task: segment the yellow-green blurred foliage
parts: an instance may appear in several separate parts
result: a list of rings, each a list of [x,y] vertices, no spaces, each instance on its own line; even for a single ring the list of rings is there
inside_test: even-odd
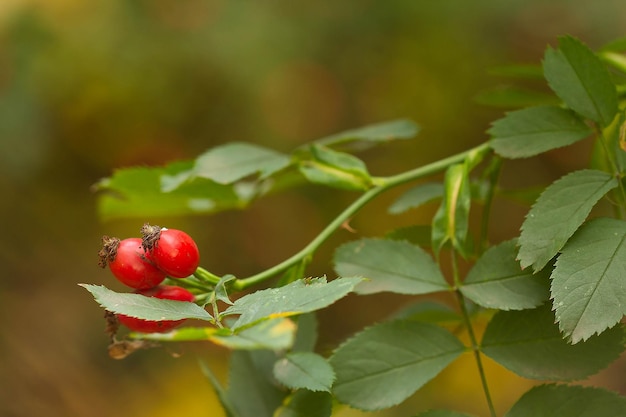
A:
[[[221,416],[214,396],[195,363],[199,354],[224,378],[227,351],[206,345],[180,346],[138,353],[121,362],[108,359],[101,310],[76,282],[100,283],[119,290],[111,275],[95,266],[100,235],[135,236],[144,220],[184,228],[197,238],[205,266],[215,273],[245,276],[280,261],[298,250],[355,196],[312,187],[259,201],[250,211],[223,213],[212,217],[127,220],[101,224],[96,217],[95,200],[89,186],[119,166],[159,164],[193,156],[217,144],[235,140],[250,141],[288,151],[302,142],[347,128],[406,116],[423,125],[421,137],[363,154],[374,174],[390,174],[454,153],[485,140],[484,130],[502,111],[481,107],[472,101],[481,90],[501,82],[487,74],[490,66],[514,62],[538,63],[547,44],[563,34],[573,34],[594,47],[624,34],[626,11],[622,0],[510,0],[375,1],[95,0],[1,0],[0,9],[0,301],[3,322],[0,340],[0,415],[7,417],[126,416]],[[407,416],[431,406],[447,406],[485,415],[485,407],[473,362],[469,355],[461,359],[406,404],[375,416]],[[321,349],[328,349],[351,333],[393,311],[399,298],[383,296],[348,299],[322,313]],[[587,161],[589,145],[584,143],[569,150],[506,166],[503,181],[506,186],[542,184]],[[433,208],[394,218],[383,214],[394,193],[365,209],[351,224],[362,235],[371,236],[408,221],[427,221]],[[501,413],[531,384],[488,362],[497,408]],[[497,201],[491,230],[494,241],[515,236],[526,208]],[[334,244],[355,237],[344,230],[323,247],[311,269],[312,274],[330,273],[329,257]],[[623,362],[593,381],[625,393]],[[362,414],[345,409],[337,414],[344,417]]]

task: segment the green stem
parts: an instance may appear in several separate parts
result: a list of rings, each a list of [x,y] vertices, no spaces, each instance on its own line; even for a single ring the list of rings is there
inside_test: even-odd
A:
[[[315,250],[359,210],[378,195],[394,187],[441,171],[453,164],[462,162],[470,153],[484,151],[490,147],[486,142],[479,146],[421,167],[392,176],[375,179],[376,186],[363,194],[342,212],[307,245],[303,249],[284,261],[260,273],[233,282],[232,288],[236,290],[243,290],[266,280],[286,270],[308,256],[312,255]]]
[[[194,273],[193,276],[199,280],[205,282],[214,286],[215,285],[219,282],[221,278],[213,274],[207,270],[201,267],[198,267]]]
[[[489,187],[486,194],[481,218],[481,225],[479,241],[479,256],[487,249],[489,242],[488,235],[489,223],[491,212],[492,204],[502,164],[502,159],[498,156],[494,154],[492,162],[488,168],[488,173]]]
[[[456,252],[453,251],[451,255],[452,261],[453,278],[455,287],[455,292],[463,319],[465,326],[467,329],[470,340],[472,351],[476,362],[480,377],[482,386],[489,409],[491,417],[496,417],[496,414],[485,373],[480,352],[480,348],[472,325],[470,315],[464,297],[459,288],[461,284],[456,256]]]

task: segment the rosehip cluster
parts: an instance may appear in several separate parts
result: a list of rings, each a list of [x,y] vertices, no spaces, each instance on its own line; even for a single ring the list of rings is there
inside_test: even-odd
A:
[[[129,238],[121,240],[117,238],[103,236],[103,246],[99,253],[100,260],[99,264],[103,269],[108,265],[114,276],[122,283],[136,290],[135,292],[144,296],[183,301],[194,302],[194,294],[181,287],[162,284],[166,277],[175,278],[185,278],[193,274],[199,264],[199,250],[193,239],[183,231],[145,224],[141,230],[142,238]],[[185,320],[175,320],[153,321],[135,318],[119,314],[117,317],[119,321],[131,330],[146,333],[169,331],[180,324]]]

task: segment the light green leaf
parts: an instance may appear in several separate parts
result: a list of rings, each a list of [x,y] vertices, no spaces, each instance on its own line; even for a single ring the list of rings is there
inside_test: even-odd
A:
[[[612,417],[623,416],[626,409],[626,398],[612,392],[600,388],[549,384],[533,387],[519,399],[507,413],[504,417]]]
[[[554,257],[587,217],[596,203],[609,191],[618,185],[617,180],[609,174],[601,171],[591,170],[579,170],[571,173],[554,182],[540,196],[527,215],[521,229],[521,234],[519,240],[520,248],[518,256],[523,269],[532,265],[534,271],[540,271]]]
[[[363,161],[354,156],[347,153],[336,151],[320,145],[312,145],[310,148],[312,159],[302,159],[299,166],[300,172],[311,182],[338,188],[350,190],[366,190],[371,187],[372,183],[371,178]]]
[[[249,417],[272,416],[276,409],[281,406],[286,394],[276,386],[266,368],[270,361],[273,365],[275,355],[271,352],[258,350],[248,351],[236,350],[231,354],[229,368],[229,384],[226,396],[226,400],[238,417]]]
[[[109,220],[121,218],[150,217],[186,215],[204,213],[211,213],[245,206],[248,201],[244,196],[240,196],[232,186],[219,184],[206,179],[198,179],[187,181],[183,181],[170,191],[163,188],[171,186],[171,178],[182,173],[187,173],[191,163],[175,163],[162,168],[137,167],[117,170],[111,177],[101,180],[94,188],[99,191],[98,200],[98,215],[103,220]]]
[[[325,391],[329,392],[335,377],[334,371],[326,359],[321,356],[311,352],[298,352],[288,354],[274,365],[274,375],[279,382],[292,389],[306,389],[312,391]]]
[[[585,342],[574,345],[569,344],[563,337],[554,321],[554,314],[547,305],[533,310],[498,312],[487,326],[482,342],[482,351],[497,362],[520,376],[531,379],[568,381],[585,378],[596,373],[618,358],[624,347],[622,340],[625,334],[621,328],[615,328]]]
[[[565,103],[568,107],[585,117],[599,123],[604,127],[609,125],[617,112],[617,96],[616,89],[605,66],[595,54],[585,45],[575,38],[567,36],[559,38],[559,45],[558,49],[547,48],[543,64],[544,74],[550,87]]]
[[[366,238],[348,243],[341,246],[335,251],[334,259],[335,271],[342,276],[357,276],[367,278],[355,288],[358,294],[368,294],[387,291],[404,294],[423,294],[446,290],[450,288],[433,259],[419,247],[403,241]]]
[[[502,118],[494,122],[488,132],[492,136],[491,145],[495,152],[506,158],[524,158],[536,155],[554,149],[570,145],[590,135],[594,131],[571,110],[550,106],[537,106],[523,109],[508,113]]]
[[[431,410],[419,414],[414,417],[474,417],[468,414],[445,410]]]
[[[255,292],[240,298],[231,306],[224,311],[223,315],[231,315],[236,314],[241,315],[232,327],[235,330],[259,321],[277,317],[284,317],[311,312],[328,306],[350,293],[358,283],[363,280],[359,278],[339,278],[327,283],[325,278],[315,278],[299,280],[279,288],[271,288]]]
[[[305,390],[297,390],[294,394],[287,398],[283,406],[277,410],[273,417],[330,417],[332,412],[332,396],[326,392],[316,392]]]
[[[420,130],[419,126],[415,123],[409,120],[398,120],[374,124],[359,128],[345,131],[325,137],[316,141],[317,144],[329,146],[358,141],[371,142],[385,142],[400,139],[409,139],[414,137]]]
[[[116,313],[147,320],[156,320],[160,321],[165,320],[195,319],[211,321],[212,319],[211,315],[199,306],[191,302],[163,299],[130,293],[118,293],[110,290],[103,286],[86,284],[78,284],[90,292],[98,303],[107,310]]]
[[[290,348],[293,345],[296,326],[291,320],[283,318],[278,318],[261,322],[251,327],[246,328],[238,332],[234,332],[227,328],[221,329],[213,327],[186,327],[177,329],[167,333],[162,333],[140,334],[141,339],[161,341],[209,341],[227,348],[244,350],[265,349],[277,350]]]
[[[452,165],[447,169],[445,177],[445,190],[444,197],[439,208],[432,221],[432,245],[437,255],[446,242],[450,241],[455,249],[463,256],[467,256],[465,245],[468,232],[468,221],[471,202],[471,190],[467,165],[464,163]]]
[[[619,322],[626,311],[626,285],[624,285],[624,271],[626,271],[626,221],[606,218],[597,218],[581,227],[563,249],[552,275],[551,292],[557,320],[562,331],[571,338],[573,343],[586,339],[595,333],[599,333]]]
[[[533,275],[531,270],[522,270],[516,259],[517,252],[515,240],[511,240],[492,247],[483,254],[469,272],[460,290],[465,296],[480,306],[504,310],[519,310],[537,307],[549,299],[549,279],[546,273]]]
[[[232,142],[210,149],[196,159],[193,171],[194,176],[210,179],[221,184],[229,184],[256,173],[260,174],[260,178],[265,178],[286,167],[290,164],[290,157],[286,155],[264,147],[248,143]]]
[[[438,183],[425,183],[412,188],[403,194],[389,207],[388,212],[392,214],[399,214],[407,211],[407,210],[419,207],[427,203],[438,199],[442,197],[444,193],[444,188],[442,184]]]
[[[464,351],[464,347],[459,340],[446,330],[434,325],[409,321],[396,321],[382,323],[366,329],[339,347],[330,359],[337,377],[332,391],[339,401],[359,409],[371,411],[391,407],[405,400],[426,383],[432,379]]]

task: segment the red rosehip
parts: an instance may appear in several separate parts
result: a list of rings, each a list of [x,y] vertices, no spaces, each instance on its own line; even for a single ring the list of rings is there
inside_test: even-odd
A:
[[[180,230],[163,228],[146,224],[141,229],[144,247],[151,257],[157,267],[173,278],[184,278],[190,276],[196,271],[200,260],[198,247],[192,238],[186,233]]]
[[[166,278],[166,273],[158,268],[150,258],[150,254],[145,252],[140,238],[130,238],[122,240],[105,236],[103,238],[103,247],[99,254],[100,258],[100,266],[104,268],[107,264],[115,277],[124,284],[132,288],[139,289],[146,289],[154,287],[160,284]]]
[[[185,321],[184,319],[178,320],[168,320],[158,321],[146,320],[119,314],[117,314],[119,322],[128,328],[133,331],[144,333],[166,332],[178,326]],[[187,290],[181,287],[165,285],[161,285],[145,290],[137,290],[136,293],[149,297],[164,299],[193,302],[195,298],[193,294]]]

